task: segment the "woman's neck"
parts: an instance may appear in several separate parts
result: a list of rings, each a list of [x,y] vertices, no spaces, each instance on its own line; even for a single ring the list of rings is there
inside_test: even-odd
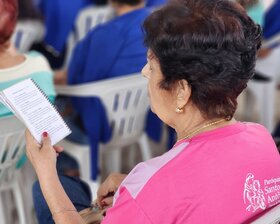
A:
[[[174,127],[177,133],[177,137],[178,141],[187,138],[191,138],[203,132],[213,130],[218,128],[223,127],[236,122],[234,118],[230,120],[227,120],[223,118],[219,118],[209,119],[205,118],[200,112],[196,111],[188,111],[187,113],[181,114],[179,118]]]
[[[13,67],[22,63],[26,60],[25,59],[24,55],[19,54],[13,46],[12,44],[7,44],[4,46],[0,47],[0,69],[4,69],[8,68]]]

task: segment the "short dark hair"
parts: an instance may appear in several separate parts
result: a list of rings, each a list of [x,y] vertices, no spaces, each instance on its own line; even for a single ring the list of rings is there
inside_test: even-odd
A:
[[[1,19],[0,34],[0,45],[3,44],[9,40],[13,33],[14,29],[16,25],[18,13],[18,4],[17,0],[0,0],[0,15]]]
[[[255,24],[245,11],[239,4],[226,0],[180,0],[169,4],[151,14],[144,23],[145,43],[159,61],[160,67],[164,77],[160,84],[162,88],[170,90],[177,80],[186,79],[192,89],[191,100],[206,118],[216,118],[221,117],[228,118],[232,118],[237,108],[237,96],[246,88],[248,80],[253,77],[257,52],[261,45],[261,40],[262,34],[260,26]]]
[[[112,2],[114,2],[122,4],[134,6],[144,2],[144,0],[112,0]]]
[[[248,9],[253,6],[259,3],[259,0],[238,0],[236,1],[246,9]]]

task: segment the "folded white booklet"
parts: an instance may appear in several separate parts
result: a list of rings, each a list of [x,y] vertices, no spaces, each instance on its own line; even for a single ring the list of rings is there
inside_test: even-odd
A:
[[[51,139],[52,145],[57,143],[71,133],[71,131],[55,108],[44,93],[36,84],[32,79],[26,79],[0,92],[0,99],[3,103],[6,106],[25,124],[30,131],[34,138],[40,143],[41,141],[41,136],[43,132],[48,132]]]

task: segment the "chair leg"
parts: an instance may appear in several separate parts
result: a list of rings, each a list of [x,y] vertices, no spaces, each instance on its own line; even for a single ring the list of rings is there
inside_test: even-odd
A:
[[[143,160],[144,161],[148,160],[152,158],[152,154],[150,146],[146,134],[143,134],[140,138],[138,142],[140,147],[141,152]]]
[[[26,219],[27,223],[34,223],[35,218],[34,215],[34,207],[32,197],[32,186],[35,181],[36,181],[37,177],[35,172],[30,162],[28,160],[25,165],[19,170],[16,173],[16,178],[18,179],[20,186],[25,186],[24,190],[23,188],[22,190],[23,194],[24,206],[26,214]]]
[[[248,85],[256,98],[258,107],[259,109],[259,123],[260,123],[266,127],[271,133],[274,127],[274,119],[275,111],[274,113],[275,105],[274,107],[275,101],[275,86],[276,84],[275,79],[267,83],[263,83],[254,81],[251,81]],[[248,103],[247,108],[252,108],[251,102],[253,101],[249,100],[247,101]]]
[[[269,131],[272,132],[274,128],[275,123],[274,125],[275,105],[274,107],[275,103],[275,83],[273,82],[265,86],[264,87],[262,102],[260,103],[261,105],[261,120],[262,124],[264,124]]]
[[[244,116],[245,120],[249,120],[249,122],[252,118],[253,111],[255,103],[254,101],[255,101],[253,94],[250,89],[247,89],[245,93],[244,108]]]
[[[106,158],[106,164],[107,170],[109,173],[114,172],[121,172],[121,155],[122,151],[121,148],[115,148],[110,150],[108,158]]]
[[[0,194],[0,223],[7,223],[6,216],[3,203],[3,199],[1,194],[3,193],[1,191]]]
[[[27,224],[25,212],[24,207],[23,199],[19,183],[18,184],[17,178],[14,182],[13,191],[14,196],[17,210],[19,218],[19,223],[22,224]]]
[[[83,163],[80,164],[80,167],[83,178],[87,180],[91,180],[91,174],[90,163],[91,165],[90,156],[90,148],[84,150],[86,151],[83,154]],[[84,165],[81,165],[82,164]]]
[[[100,185],[100,181],[87,181],[88,186],[89,185],[91,192],[93,201],[95,201],[97,194],[98,189]]]
[[[138,149],[139,145],[138,147],[138,144],[133,144],[129,147],[128,162],[129,166],[131,169],[136,165],[135,163],[136,153]]]

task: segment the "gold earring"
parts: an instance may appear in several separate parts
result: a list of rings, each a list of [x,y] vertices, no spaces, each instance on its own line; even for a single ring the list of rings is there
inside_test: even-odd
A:
[[[176,107],[176,113],[182,113],[183,112],[183,108]]]

